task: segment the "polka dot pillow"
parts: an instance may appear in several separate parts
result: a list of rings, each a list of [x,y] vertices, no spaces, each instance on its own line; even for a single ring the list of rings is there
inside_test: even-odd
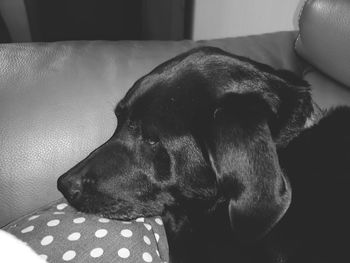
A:
[[[165,232],[162,221],[160,217],[146,218],[139,218],[130,222],[112,220],[78,212],[68,205],[64,199],[62,199],[40,210],[19,219],[2,229],[9,232],[25,242],[31,247],[43,258],[49,262],[82,262],[86,263],[93,262],[153,262],[155,263],[168,261],[168,246]]]

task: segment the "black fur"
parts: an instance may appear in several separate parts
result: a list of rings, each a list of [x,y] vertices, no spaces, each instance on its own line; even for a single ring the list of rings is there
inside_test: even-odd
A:
[[[278,249],[286,253],[290,262],[350,262],[349,246],[350,226],[350,208],[349,204],[350,196],[350,107],[339,107],[326,112],[323,118],[316,124],[302,133],[285,148],[280,150],[279,155],[281,165],[290,179],[293,191],[293,201],[286,215],[275,230],[271,233],[271,237],[277,238],[272,242],[278,243]]]
[[[114,219],[128,220],[141,216],[162,215],[169,240],[171,262],[236,262],[240,263],[317,262],[330,262],[327,256],[333,253],[343,256],[341,248],[347,246],[337,237],[342,237],[341,229],[345,229],[348,179],[346,175],[349,158],[350,113],[347,108],[335,110],[310,129],[304,130],[305,121],[312,113],[312,102],[307,83],[287,71],[275,70],[268,66],[228,53],[216,48],[202,47],[185,53],[160,65],[147,75],[137,81],[117,106],[115,111],[119,124],[111,139],[58,179],[58,187],[70,203],[79,210],[90,213],[96,213]],[[338,232],[330,231],[330,224]],[[291,200],[291,185],[294,190]],[[318,244],[323,250],[318,253]],[[326,239],[322,239],[322,229]]]

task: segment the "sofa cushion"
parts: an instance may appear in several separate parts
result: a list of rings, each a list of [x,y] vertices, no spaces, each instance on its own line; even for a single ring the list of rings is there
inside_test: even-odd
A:
[[[68,205],[64,199],[61,199],[41,209],[23,217],[8,225],[4,229],[28,244],[32,248],[43,258],[50,262],[61,262],[63,261],[82,262],[160,262],[169,261],[167,240],[164,228],[163,223],[160,217],[147,218],[139,218],[133,221],[121,221],[111,220],[94,215],[85,214],[78,212]]]
[[[298,53],[302,57],[307,61],[325,74],[344,84],[345,86],[350,87],[350,61],[349,57],[350,51],[350,1],[346,0],[311,0],[306,1],[300,15],[299,24],[300,31],[296,43],[296,49]]]

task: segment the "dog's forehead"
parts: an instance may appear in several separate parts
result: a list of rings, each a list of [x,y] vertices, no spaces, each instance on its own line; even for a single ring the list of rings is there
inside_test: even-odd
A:
[[[273,69],[243,57],[237,56],[216,48],[210,48],[206,47],[193,50],[165,62],[157,67],[147,75],[139,79],[128,92],[118,105],[117,109],[123,108],[128,109],[129,117],[133,117],[137,119],[147,118],[151,120],[173,118],[176,120],[187,120],[189,122],[198,116],[198,113],[212,108],[217,101],[228,93],[237,94],[243,94],[247,92],[261,94],[268,96],[273,96],[269,100],[276,100],[274,93],[270,91],[270,81],[284,81],[275,75]]]
[[[238,57],[225,52],[219,49],[206,47],[190,51],[172,59],[160,65],[148,74],[137,81],[121,101],[117,108],[141,108],[145,110],[151,107],[160,107],[164,104],[173,105],[180,99],[183,105],[185,100],[199,100],[207,96],[215,97],[221,92],[225,92],[225,85],[230,81],[231,83],[235,81],[242,83],[242,78],[250,79],[245,72],[250,72],[255,70],[254,66]],[[217,87],[223,87],[219,90]]]

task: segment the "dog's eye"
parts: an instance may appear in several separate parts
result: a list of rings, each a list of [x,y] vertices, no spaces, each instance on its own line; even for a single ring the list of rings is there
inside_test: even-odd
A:
[[[151,145],[154,145],[158,143],[159,141],[158,140],[150,139],[146,139],[146,142]]]
[[[146,142],[150,145],[154,145],[158,143],[159,142],[159,138],[154,135],[146,134],[148,135],[143,134],[143,137]]]
[[[159,137],[156,135],[155,130],[157,130],[153,127],[146,127],[148,128],[143,127],[142,132],[142,136],[145,141],[150,145],[154,145],[158,143],[159,141]]]

